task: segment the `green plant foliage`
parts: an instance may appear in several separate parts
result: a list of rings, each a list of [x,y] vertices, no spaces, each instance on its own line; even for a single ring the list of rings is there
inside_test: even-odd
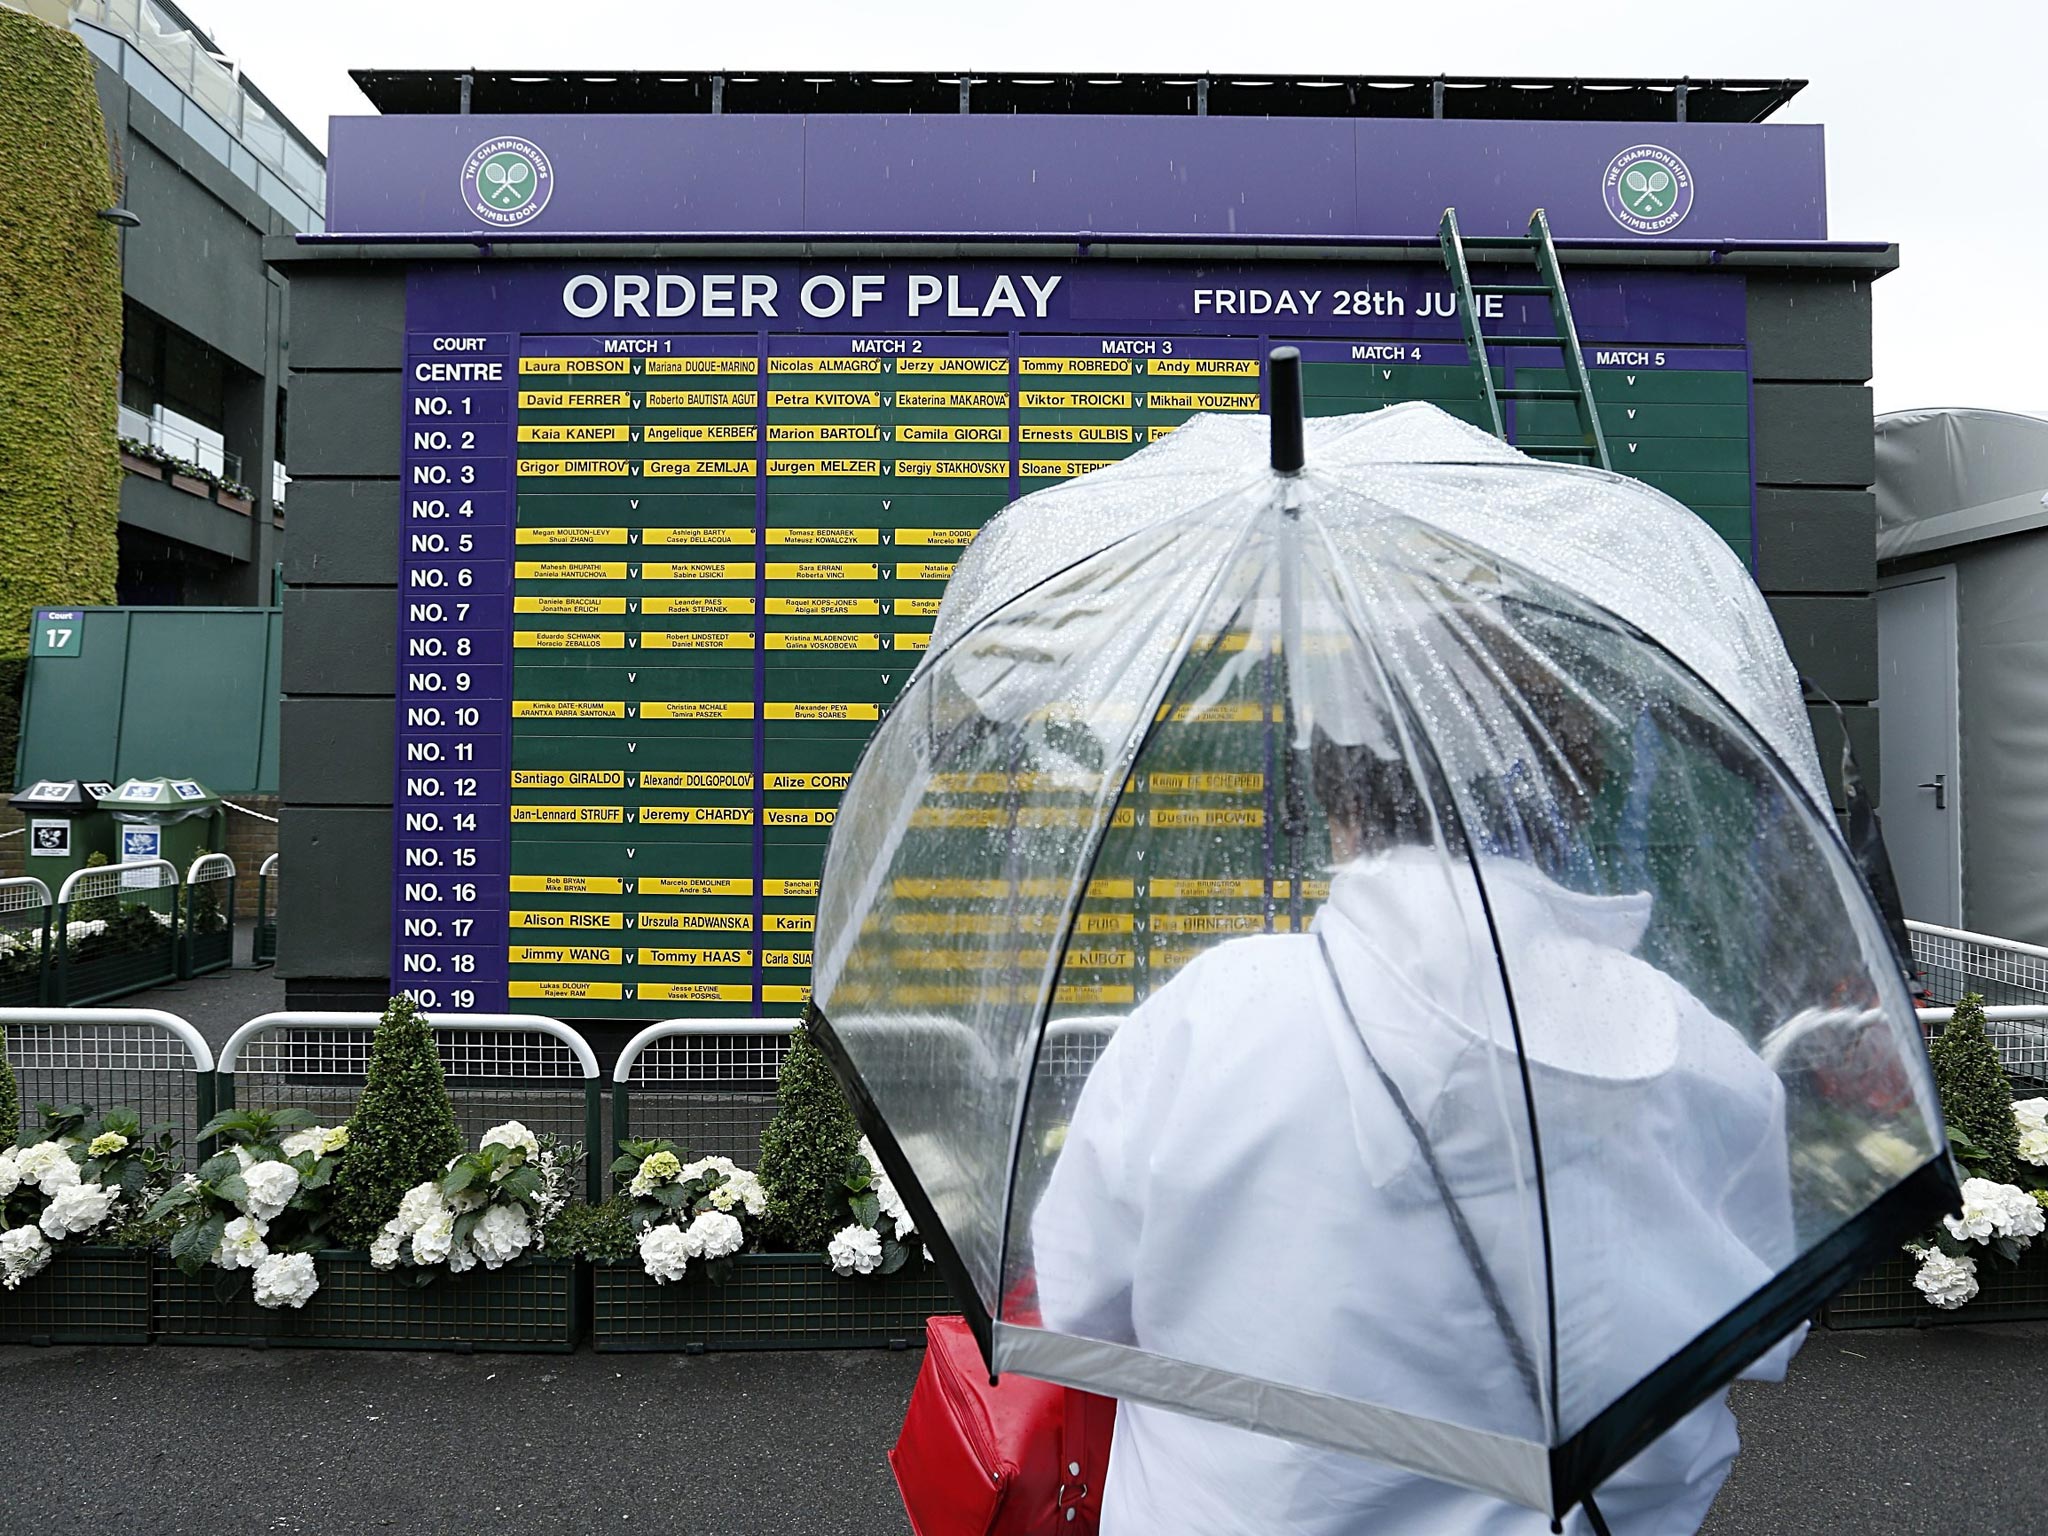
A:
[[[621,1262],[634,1258],[637,1251],[636,1233],[630,1219],[628,1200],[623,1196],[615,1195],[598,1205],[571,1200],[545,1227],[545,1254],[559,1258],[583,1257],[600,1262]]]
[[[0,301],[0,527],[6,530],[5,560],[0,562],[0,660],[25,655],[33,608],[113,602],[120,476],[115,429],[122,319],[121,279],[116,228],[96,215],[117,201],[91,55],[77,37],[22,12],[0,8],[0,58],[6,61],[0,98]],[[18,678],[0,690],[0,741],[12,741],[18,714]]]
[[[406,1191],[423,1182],[440,1179],[450,1161],[463,1153],[464,1146],[430,1029],[410,999],[393,996],[375,1031],[364,1088],[348,1123],[349,1141],[336,1172],[336,1194],[331,1230],[337,1243],[367,1249],[383,1224],[395,1214]]]
[[[1963,1134],[1955,1140],[1959,1157],[1973,1174],[1999,1182],[2015,1182],[2019,1171],[2017,1123],[2013,1114],[2011,1085],[1996,1050],[1986,1035],[1982,996],[1972,993],[1958,1003],[1952,1019],[1929,1050],[1943,1113],[1951,1128]]]
[[[7,1036],[5,1026],[0,1024],[0,1152],[17,1143],[20,1122],[20,1110],[18,1086],[13,1070],[7,1059]]]
[[[849,1218],[845,1173],[858,1148],[861,1133],[845,1102],[833,1070],[805,1027],[793,1028],[790,1047],[781,1064],[777,1091],[778,1109],[764,1133],[758,1171],[768,1197],[767,1230],[791,1251],[822,1250]]]
[[[66,920],[73,922],[112,922],[120,917],[121,907],[118,895],[110,894],[74,900],[69,907]],[[86,858],[84,867],[88,869],[106,867],[112,862],[104,852],[96,850]]]

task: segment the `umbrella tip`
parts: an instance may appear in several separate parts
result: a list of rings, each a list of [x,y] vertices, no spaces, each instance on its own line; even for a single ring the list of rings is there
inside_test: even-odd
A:
[[[1269,353],[1269,389],[1271,432],[1271,464],[1276,473],[1291,475],[1300,473],[1305,463],[1303,390],[1300,351],[1294,346],[1279,346]]]

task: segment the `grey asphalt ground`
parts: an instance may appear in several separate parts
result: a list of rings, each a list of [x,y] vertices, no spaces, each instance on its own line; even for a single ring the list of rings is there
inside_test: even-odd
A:
[[[441,1533],[649,1531],[704,1536],[896,1535],[906,1528],[885,1462],[921,1357],[917,1352],[522,1356],[419,1353],[0,1347],[0,1398],[16,1431],[0,1512],[0,1535],[103,1529],[128,1536],[400,1530]],[[1746,1449],[1706,1528],[1710,1536],[1973,1536],[2040,1531],[2048,1521],[2048,1480],[2041,1449],[2048,1418],[2048,1325],[1815,1333],[1784,1385],[1736,1389]]]

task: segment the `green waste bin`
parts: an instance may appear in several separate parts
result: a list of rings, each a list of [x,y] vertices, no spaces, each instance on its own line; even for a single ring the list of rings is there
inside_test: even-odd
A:
[[[117,828],[111,809],[102,803],[113,787],[100,781],[36,781],[10,797],[9,805],[26,816],[24,872],[43,881],[54,895],[68,875],[85,866],[96,852],[108,862],[116,862]]]
[[[225,849],[225,816],[218,796],[194,779],[163,778],[126,779],[100,802],[111,811],[117,835],[116,863],[161,857],[174,865],[182,878],[199,855]]]

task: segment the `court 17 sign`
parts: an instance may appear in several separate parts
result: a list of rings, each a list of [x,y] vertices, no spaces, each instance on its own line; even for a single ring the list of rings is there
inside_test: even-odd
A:
[[[1692,210],[1695,183],[1687,165],[1678,155],[1661,145],[1640,144],[1624,149],[1609,161],[1602,180],[1603,198],[1607,211],[1617,224],[1636,235],[1660,235],[1677,227]]]

